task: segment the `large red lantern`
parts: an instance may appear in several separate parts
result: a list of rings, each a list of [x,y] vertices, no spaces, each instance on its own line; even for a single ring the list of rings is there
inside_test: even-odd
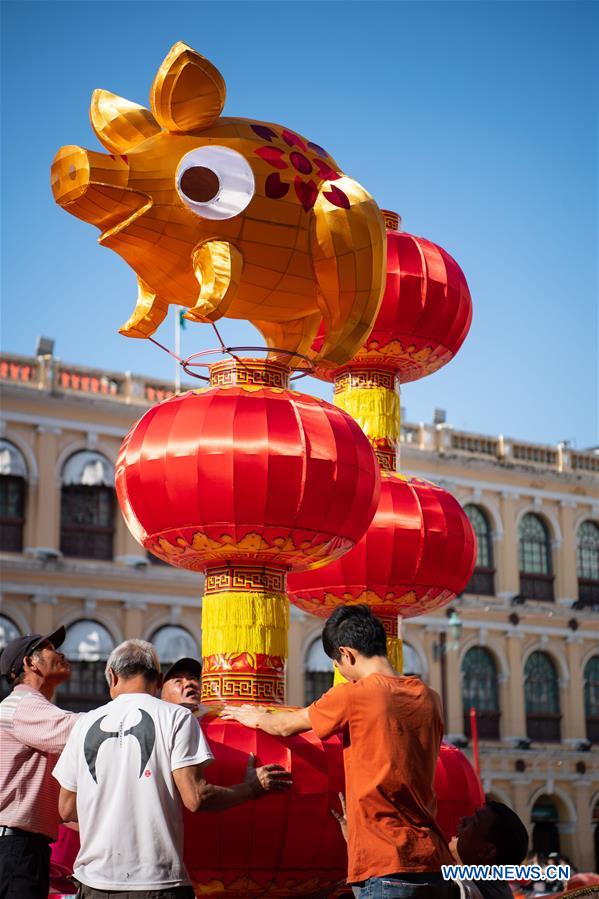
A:
[[[344,791],[342,741],[339,735],[323,742],[311,731],[284,739],[246,728],[234,722],[210,717],[202,719],[202,727],[216,759],[206,769],[206,779],[218,783],[236,783],[243,779],[248,753],[254,752],[258,763],[279,763],[293,772],[293,787],[289,793],[272,795],[227,811],[205,815],[185,814],[185,863],[198,895],[253,897],[311,896],[327,894],[346,877],[347,861],[345,842],[330,809],[339,807],[338,793]]]
[[[381,498],[374,518],[366,533],[350,553],[322,568],[288,577],[288,589],[291,602],[303,610],[327,618],[336,606],[343,604],[362,603],[368,604],[383,622],[387,634],[390,659],[399,664],[396,627],[398,615],[407,618],[429,613],[447,603],[463,590],[471,575],[476,560],[476,539],[471,525],[459,502],[445,490],[427,481],[393,472],[382,472]]]

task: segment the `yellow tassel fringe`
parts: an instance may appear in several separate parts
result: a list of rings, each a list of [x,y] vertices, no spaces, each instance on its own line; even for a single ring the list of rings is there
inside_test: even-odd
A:
[[[334,401],[335,405],[350,414],[357,422],[368,437],[374,440],[384,438],[390,441],[398,441],[400,433],[400,401],[397,391],[377,386],[367,388],[361,387],[350,387],[335,394]]]
[[[202,652],[205,657],[217,654],[250,652],[286,658],[288,653],[289,604],[285,594],[274,592],[227,591],[204,595],[202,611]]]
[[[399,675],[403,674],[403,647],[401,638],[387,636],[387,656],[392,667],[396,670]],[[340,673],[335,666],[334,675],[333,686],[349,682]]]

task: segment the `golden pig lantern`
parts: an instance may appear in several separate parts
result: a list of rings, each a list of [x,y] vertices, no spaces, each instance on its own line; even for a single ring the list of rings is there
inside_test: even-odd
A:
[[[225,81],[213,64],[181,42],[174,45],[158,70],[151,89],[150,110],[103,90],[93,92],[90,114],[93,127],[108,155],[68,145],[59,150],[52,165],[52,185],[55,201],[72,214],[100,228],[100,244],[117,252],[137,272],[139,293],[135,310],[120,332],[128,337],[150,337],[165,317],[170,303],[188,308],[185,317],[198,322],[216,321],[223,316],[249,320],[261,331],[269,347],[315,356],[324,368],[337,366],[351,359],[367,337],[379,307],[385,281],[386,235],[382,216],[372,197],[342,170],[323,148],[283,126],[246,119],[220,117],[225,101]],[[323,341],[317,354],[310,347],[322,324]]]

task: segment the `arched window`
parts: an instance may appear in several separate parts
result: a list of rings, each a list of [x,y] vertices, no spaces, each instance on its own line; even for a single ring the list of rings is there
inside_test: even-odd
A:
[[[25,521],[25,502],[28,473],[25,460],[20,451],[12,444],[6,440],[0,438],[0,550],[11,552],[23,552],[23,529]]]
[[[155,648],[163,669],[182,658],[190,658],[201,660],[201,649],[194,637],[185,628],[175,625],[166,625],[157,630],[152,637],[151,641]]]
[[[554,597],[553,588],[553,577],[551,561],[551,549],[548,529],[540,517],[532,513],[526,513],[519,523],[519,555],[520,577],[520,593],[524,598],[553,601]]]
[[[477,723],[478,733],[481,739],[499,739],[499,726],[500,712],[499,707],[497,670],[493,655],[484,647],[476,646],[468,650],[464,657],[462,664],[462,696],[464,720],[464,732],[467,736],[471,736],[470,708],[474,707],[477,712]]]
[[[585,712],[587,737],[593,744],[599,744],[599,654],[591,658],[587,663],[584,670],[584,690]]]
[[[320,635],[309,646],[305,654],[304,667],[305,671],[304,680],[304,688],[305,704],[309,705],[325,693],[333,684],[334,667],[331,659],[325,654]]]
[[[11,619],[3,615],[0,615],[0,654],[8,643],[20,636],[20,631]],[[0,700],[4,699],[11,691],[12,688],[3,676],[0,680]]]
[[[593,521],[585,521],[579,527],[577,537],[577,563],[578,585],[578,599],[580,603],[590,606],[599,605],[599,525]]]
[[[524,670],[525,700],[527,723],[527,734],[530,739],[538,741],[560,741],[561,737],[560,719],[561,721],[558,678],[555,666],[551,658],[547,653],[540,651],[534,651],[527,659]]]
[[[405,676],[414,675],[423,679],[423,667],[420,657],[414,648],[408,643],[403,641],[402,646],[403,668],[403,673]]]
[[[464,505],[464,510],[475,532],[477,543],[477,557],[475,569],[464,592],[482,595],[494,595],[494,574],[491,530],[488,518],[483,509],[473,504]]]
[[[61,507],[61,552],[67,556],[93,559],[110,560],[113,556],[114,514],[114,476],[111,464],[99,452],[81,451],[70,457],[65,464],[62,474]]]
[[[532,848],[534,853],[546,857],[552,852],[560,852],[559,821],[559,816],[557,807],[551,796],[543,795],[538,798],[533,807],[531,816],[533,825],[532,838]]]
[[[87,711],[103,704],[109,700],[108,686],[105,677],[105,664],[114,646],[114,641],[108,630],[96,620],[83,619],[75,622],[67,628],[66,637],[60,649],[71,662],[71,678],[58,688],[57,694],[60,698],[58,704],[65,708],[77,711]]]

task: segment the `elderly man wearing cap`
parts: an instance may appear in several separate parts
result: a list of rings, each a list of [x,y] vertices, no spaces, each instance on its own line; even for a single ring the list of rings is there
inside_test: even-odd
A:
[[[56,688],[70,677],[70,664],[58,649],[65,639],[65,629],[61,627],[50,635],[29,634],[10,641],[0,656],[0,672],[15,689],[0,704],[0,899],[46,899],[49,887],[50,842],[57,838],[59,821],[58,808],[59,786],[51,775],[57,760],[77,719],[77,714],[59,709],[51,701]]]
[[[201,679],[202,667],[200,662],[191,658],[181,658],[170,666],[164,674],[161,695],[161,700],[174,704],[180,705],[187,708],[194,714],[196,718],[200,718],[208,711],[207,707],[201,704]]]

